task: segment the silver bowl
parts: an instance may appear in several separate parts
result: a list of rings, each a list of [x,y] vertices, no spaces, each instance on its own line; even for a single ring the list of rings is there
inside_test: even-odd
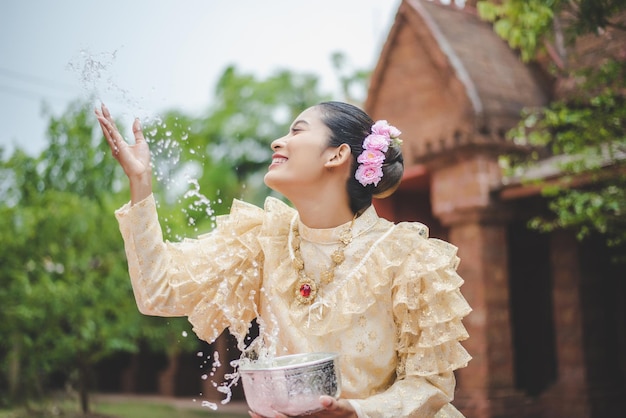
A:
[[[337,398],[340,394],[340,371],[337,363],[339,355],[332,353],[306,353],[277,357],[267,362],[254,362],[240,364],[239,371],[242,380],[245,397],[248,405],[253,412],[264,417],[274,417],[276,411],[288,416],[297,416],[310,414],[323,409],[318,399],[322,394]]]

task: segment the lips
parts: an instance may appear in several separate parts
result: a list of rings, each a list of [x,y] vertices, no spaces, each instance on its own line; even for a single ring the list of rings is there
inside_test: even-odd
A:
[[[270,167],[273,166],[279,165],[285,163],[287,160],[287,158],[279,154],[275,154],[272,156],[272,160],[270,166]]]

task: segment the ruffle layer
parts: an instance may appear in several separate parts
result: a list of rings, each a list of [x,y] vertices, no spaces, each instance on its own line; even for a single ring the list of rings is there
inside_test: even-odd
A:
[[[450,372],[466,366],[472,358],[457,340],[429,348],[419,349],[416,353],[405,356],[401,355],[397,370],[398,375],[404,375],[409,376],[413,375],[422,376],[426,376]]]
[[[233,335],[242,338],[247,334],[251,322],[258,314],[259,295],[257,290],[262,282],[262,249],[257,238],[265,217],[264,211],[259,207],[234,199],[230,214],[217,217],[217,228],[210,233],[199,237],[196,248],[200,250],[200,257],[213,261],[209,265],[214,270],[206,273],[215,278],[216,282],[204,286],[201,298],[192,310],[188,318],[198,336],[206,341],[213,342],[227,326]]]
[[[459,290],[464,281],[456,272],[459,260],[456,254],[456,247],[446,242],[434,239],[425,239],[418,242],[413,256],[408,258],[403,265],[403,273],[398,276],[394,283],[394,312],[399,324],[399,336],[397,347],[400,357],[398,368],[398,374],[426,376],[451,371],[466,365],[471,358],[459,342],[468,338],[468,334],[461,321],[463,317],[470,313],[471,309]]]

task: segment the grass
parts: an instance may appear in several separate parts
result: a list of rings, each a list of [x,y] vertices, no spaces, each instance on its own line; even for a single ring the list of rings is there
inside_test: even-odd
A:
[[[208,418],[240,418],[249,417],[249,414],[227,413],[210,410],[209,408],[195,409],[178,407],[170,405],[131,401],[108,403],[102,403],[96,404],[95,410],[100,413],[120,418],[138,418],[142,417],[159,418],[170,418],[174,417],[179,418]]]
[[[52,399],[32,405],[28,408],[23,407],[9,410],[0,409],[0,418],[53,418],[57,417],[70,418],[156,418],[249,418],[248,414],[243,412],[227,411],[220,410],[216,411],[193,404],[186,405],[184,401],[172,403],[163,398],[157,398],[147,399],[130,397],[126,399],[100,399],[91,403],[92,413],[86,415],[80,414],[77,402],[69,400],[56,400]]]

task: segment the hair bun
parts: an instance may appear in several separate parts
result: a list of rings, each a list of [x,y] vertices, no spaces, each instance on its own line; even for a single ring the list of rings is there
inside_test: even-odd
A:
[[[379,199],[385,198],[391,195],[396,191],[400,184],[403,176],[404,171],[403,156],[400,146],[392,144],[386,152],[385,161],[382,168],[384,174],[380,182],[372,190],[373,197]]]

